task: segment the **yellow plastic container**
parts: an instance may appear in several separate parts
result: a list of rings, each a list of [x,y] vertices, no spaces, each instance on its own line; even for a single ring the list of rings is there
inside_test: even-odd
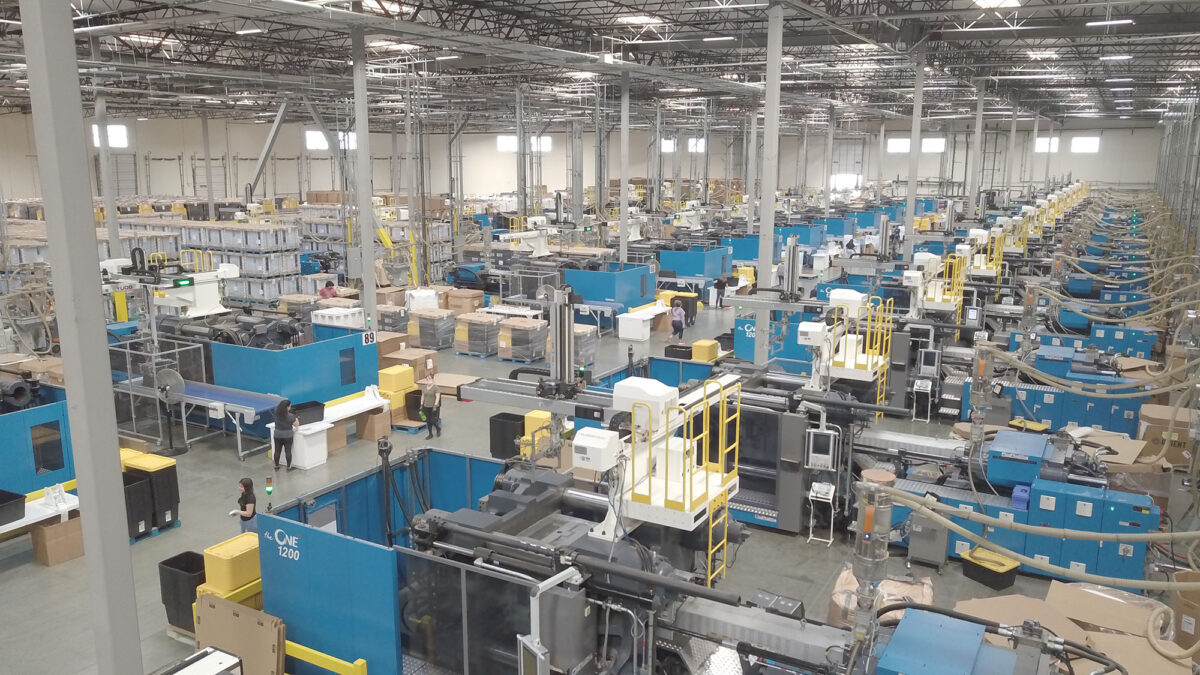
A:
[[[415,376],[411,366],[403,365],[395,365],[379,371],[379,387],[381,391],[399,391],[407,389],[415,384]]]
[[[120,448],[120,459],[123,470],[128,469],[127,460],[136,458],[144,453],[136,450],[125,448]]]
[[[717,341],[708,339],[698,340],[692,343],[692,360],[710,362],[715,362],[718,357],[719,351],[719,345]]]
[[[122,463],[124,469],[137,469],[146,472],[151,472],[163,470],[175,466],[177,463],[175,459],[151,453],[137,453],[134,455],[126,456],[123,450],[122,455]]]
[[[735,276],[744,276],[749,283],[754,283],[756,279],[755,274],[755,268],[750,266],[742,266],[735,269]]]
[[[254,532],[246,532],[204,550],[206,585],[220,594],[234,591],[261,577],[258,534]]]
[[[551,420],[551,413],[543,410],[535,410],[527,413],[524,417],[524,433],[521,446],[522,454],[527,456],[536,444],[538,449],[542,449],[547,446],[550,436],[549,429],[541,427],[547,427]]]

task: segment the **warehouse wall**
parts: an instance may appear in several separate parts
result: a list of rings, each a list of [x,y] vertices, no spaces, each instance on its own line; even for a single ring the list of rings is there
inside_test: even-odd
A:
[[[133,164],[138,194],[203,195],[203,157],[200,120],[193,119],[111,120],[128,126],[130,148],[113,151]],[[1060,151],[1051,157],[1050,174],[1123,184],[1144,184],[1153,180],[1163,127],[1069,129],[1060,133]],[[304,150],[304,131],[313,127],[293,122],[283,127],[265,171],[263,185],[268,195],[294,195],[310,189],[334,189],[341,183],[329,152]],[[209,123],[218,197],[235,197],[249,179],[270,123],[214,120]],[[27,114],[0,115],[0,194],[9,198],[41,195],[31,121]],[[497,151],[495,133],[463,135],[465,194],[486,195],[514,190],[516,182],[516,153]],[[809,187],[816,187],[826,170],[824,130],[817,128],[810,132],[807,157],[800,159],[801,137],[785,134],[780,143],[780,188],[797,186],[806,175]],[[876,127],[851,135],[840,131],[834,145],[835,173],[862,174],[864,183],[875,180],[879,158]],[[924,131],[924,135],[947,137],[945,154],[922,154],[918,174],[923,179],[964,180],[971,132],[961,124],[956,131]],[[742,177],[742,142],[739,136],[712,134],[709,177]],[[569,183],[566,133],[552,133],[552,150],[543,156],[542,182],[550,189],[565,189]],[[447,134],[427,136],[427,191],[437,194],[448,190]],[[1008,123],[993,123],[988,129],[984,158],[993,171],[985,170],[984,184],[1003,181],[1003,156],[1007,149]],[[389,134],[371,134],[375,188],[386,189],[391,185],[391,139]],[[1045,154],[1030,154],[1031,125],[1025,122],[1020,129],[1017,158],[1020,175],[1040,181],[1043,175]],[[630,176],[647,176],[648,129],[633,129],[630,142]],[[884,179],[905,181],[908,174],[908,154],[884,154]],[[1070,154],[1070,138],[1079,135],[1100,135],[1099,154]],[[584,185],[594,185],[594,134],[583,133]],[[680,152],[681,176],[702,177],[703,154]],[[615,132],[609,139],[609,177],[619,173],[619,140]],[[664,177],[672,177],[674,153],[664,154]],[[887,135],[908,136],[907,126],[897,122]],[[732,166],[726,169],[726,144],[732,143]],[[405,142],[401,134],[398,145],[402,154]]]

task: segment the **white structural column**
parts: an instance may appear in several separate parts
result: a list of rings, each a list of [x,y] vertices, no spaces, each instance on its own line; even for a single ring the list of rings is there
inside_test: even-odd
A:
[[[607,178],[605,168],[605,151],[608,137],[604,129],[602,110],[602,95],[603,91],[597,83],[595,94],[594,125],[595,179],[594,211],[598,222],[607,220],[604,209],[607,191]]]
[[[983,116],[986,99],[984,80],[980,79],[975,81],[977,96],[973,139],[970,150],[971,152],[968,170],[967,183],[968,217],[975,220],[977,208],[982,215],[982,205],[979,198],[981,188],[979,183],[981,179],[983,155]]]
[[[81,604],[90,611],[99,674],[104,675],[144,673],[120,464],[111,455],[118,442],[101,293],[97,281],[99,258],[96,246],[76,244],[95,240],[91,191],[79,187],[89,184],[88,156],[70,4],[63,2],[21,0],[20,5],[34,129],[56,301],[57,322],[61,341],[72,446],[81,510],[87,580],[87,601]],[[33,607],[30,621],[38,614]]]
[[[1014,102],[1013,107],[1007,153],[1006,151],[1005,170],[1004,197],[1003,203],[1007,207],[1011,202],[1011,193],[1013,185],[1013,173],[1016,167],[1017,128],[1019,112],[1016,102]]]
[[[1040,121],[1040,110],[1035,110],[1033,122],[1033,127],[1031,137],[1027,154],[1029,171],[1028,184],[1032,185],[1033,182],[1035,153]],[[1024,182],[1024,177],[1021,181]]]
[[[827,122],[825,156],[826,168],[823,179],[824,183],[824,214],[827,219],[831,214],[832,186],[832,181],[834,161],[833,151],[834,145],[834,134],[836,122],[834,106],[830,105],[827,110]]]
[[[1048,144],[1044,168],[1044,188],[1048,194],[1050,187],[1050,162],[1054,147],[1053,143],[1054,135],[1054,121],[1050,118],[1048,125]]]
[[[204,165],[206,186],[207,204],[207,213],[209,221],[217,221],[217,215],[215,209],[215,200],[214,196],[211,152],[208,117],[206,112],[201,112],[201,120],[202,142],[204,157]],[[336,152],[336,146],[331,146],[334,152]]]
[[[366,62],[365,37],[362,28],[352,31],[352,45],[356,154],[356,190],[358,237],[361,259],[360,272],[362,287],[360,296],[368,330],[373,330],[377,322],[375,258],[375,221],[373,203],[373,174],[370,147],[368,96],[366,76]]]
[[[630,76],[627,71],[622,73],[621,84],[620,123],[620,181],[619,192],[620,196],[619,213],[619,260],[623,264],[628,262],[629,210],[629,168],[630,104],[629,98]]]
[[[571,164],[571,207],[572,221],[576,226],[582,221],[584,206],[583,161],[583,134],[582,123],[578,120],[573,120],[570,124],[570,143],[569,147]]]
[[[109,245],[109,258],[123,257],[120,241],[115,194],[116,190],[113,179],[113,163],[109,144],[106,96],[101,87],[95,93],[95,117],[98,130],[100,173],[101,188],[104,205],[104,219]]]
[[[516,153],[517,169],[517,217],[525,217],[529,215],[528,204],[528,188],[527,181],[529,141],[525,133],[524,110],[524,85],[518,85],[515,98],[516,126],[516,135],[517,149]]]
[[[748,201],[747,208],[747,233],[754,233],[758,231],[756,223],[757,205],[760,192],[756,188],[758,181],[758,154],[757,149],[758,121],[757,106],[752,106],[749,123],[749,133],[747,150],[748,154],[748,163],[746,171],[746,193]]]
[[[775,194],[778,182],[781,72],[783,24],[783,6],[775,2],[768,10],[767,56],[765,94],[763,162],[762,172],[758,262],[756,272],[758,283],[764,287],[772,285],[772,267],[774,246]],[[754,363],[762,365],[768,361],[771,342],[770,310],[758,309],[755,313],[755,346]]]
[[[906,233],[912,233],[915,216],[916,197],[918,182],[919,162],[921,150],[921,124],[923,100],[924,74],[925,75],[923,59],[919,57],[915,64],[915,77],[913,99],[909,160],[909,171],[907,187],[905,221]]]
[[[876,169],[876,199],[881,200],[883,196],[882,190],[884,179],[884,160],[886,156],[886,122],[881,122],[878,134],[878,161]],[[884,248],[887,248],[885,243]]]
[[[799,161],[799,176],[801,196],[804,196],[807,188],[808,176],[808,167],[809,155],[808,150],[809,146],[808,137],[808,124],[806,121],[803,126],[800,156]]]

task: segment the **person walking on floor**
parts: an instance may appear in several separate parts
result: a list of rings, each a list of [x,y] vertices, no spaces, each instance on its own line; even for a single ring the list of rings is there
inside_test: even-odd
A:
[[[428,434],[426,440],[433,439],[435,430],[439,438],[441,433],[440,414],[441,394],[431,375],[422,381],[421,413],[428,426]]]
[[[327,281],[322,289],[320,289],[319,293],[320,299],[331,299],[337,295],[337,290],[333,281]]]
[[[721,309],[725,308],[723,302],[727,284],[725,277],[719,277],[714,281],[715,299],[715,304],[717,308]]]
[[[241,533],[256,531],[257,520],[256,499],[253,489],[253,482],[251,478],[245,477],[238,482],[239,497],[238,502],[238,508],[229,512],[230,516],[240,516],[240,529]]]
[[[274,444],[274,470],[279,471],[281,456],[286,459],[287,470],[292,470],[292,449],[295,430],[300,425],[297,416],[293,413],[290,401],[284,398],[277,406],[274,412],[275,429],[273,434]]]
[[[686,313],[680,300],[676,299],[673,303],[671,310],[672,324],[672,337],[677,337],[679,345],[683,343],[683,337],[686,318]]]

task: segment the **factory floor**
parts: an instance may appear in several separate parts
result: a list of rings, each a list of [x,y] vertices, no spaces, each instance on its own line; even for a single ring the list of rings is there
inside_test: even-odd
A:
[[[28,536],[0,543],[0,667],[0,675],[38,672],[64,674],[96,672],[84,558],[47,568],[34,561]],[[131,545],[139,622],[145,668],[148,673],[190,653],[190,648],[166,635],[166,617],[160,600],[158,562],[186,550],[200,551],[239,532],[236,520],[227,515],[237,500],[236,482],[245,475],[254,479],[261,506],[268,501],[262,490],[263,478],[274,473],[265,453],[238,462],[231,439],[218,438],[199,444],[178,459],[182,498],[180,527]],[[753,527],[749,541],[741,546],[721,587],[747,595],[761,588],[804,601],[809,617],[824,621],[834,583],[853,550],[840,536],[831,546],[806,542],[805,538]],[[279,503],[374,465],[377,460],[374,443],[356,442],[332,454],[327,464],[311,470],[276,474],[274,501]],[[446,400],[443,411],[444,431],[436,446],[488,455],[488,426],[480,422],[503,409],[499,406]],[[959,566],[952,562],[940,575],[933,569],[913,567],[913,574],[932,577],[935,604],[949,606],[962,599],[998,594],[962,576]],[[636,357],[662,354],[666,336],[656,333],[649,343],[625,343],[608,334],[602,338],[597,355],[597,371],[624,364],[630,345]],[[514,364],[462,356],[441,352],[440,371],[481,376],[504,376]],[[715,336],[731,328],[735,310],[705,310],[687,333],[687,341]],[[1022,576],[1011,591],[1038,596],[1045,592],[1046,580]],[[395,433],[392,439],[399,449],[425,443],[424,436]],[[900,430],[944,434],[922,423],[884,421]],[[888,568],[892,575],[908,575],[902,557],[893,557]]]

